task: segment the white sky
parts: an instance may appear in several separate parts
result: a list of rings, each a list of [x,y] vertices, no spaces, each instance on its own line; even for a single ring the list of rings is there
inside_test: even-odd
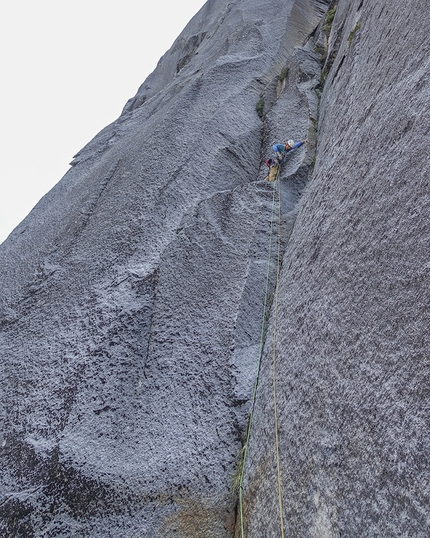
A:
[[[160,2],[143,0],[11,0],[2,4],[0,22],[1,79],[0,92],[1,141],[0,168],[0,243],[29,212],[43,195],[65,174],[74,155],[103,128],[119,116],[127,100],[135,94],[139,86],[154,69],[159,59],[169,48],[190,19],[204,4],[206,0],[164,0]]]

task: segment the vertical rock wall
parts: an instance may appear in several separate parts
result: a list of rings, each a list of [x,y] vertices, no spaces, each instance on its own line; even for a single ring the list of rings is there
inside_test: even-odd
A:
[[[273,388],[273,349],[276,345],[277,404],[279,427],[280,470],[285,537],[423,537],[430,535],[430,408],[429,389],[430,355],[429,327],[430,163],[428,158],[430,89],[429,83],[430,11],[425,1],[341,0],[329,6],[337,9],[329,39],[318,130],[317,157],[312,181],[306,189],[284,258],[280,280],[276,342],[273,337],[273,318],[265,351],[250,448],[244,491],[247,537],[281,535],[275,447]],[[323,29],[317,36],[317,48],[324,45]]]
[[[319,64],[315,51],[301,47],[327,11],[327,2],[316,0],[235,1],[209,0],[172,46],[116,122],[102,130],[74,159],[71,170],[41,201],[0,248],[0,354],[1,358],[0,413],[0,535],[11,537],[227,537],[233,532],[236,500],[230,492],[247,417],[258,355],[273,189],[264,179],[262,162],[279,136],[312,137],[317,101],[312,89],[318,84]],[[302,147],[284,170],[283,238],[290,234],[312,157]],[[266,102],[264,123],[255,110],[261,97]],[[288,123],[281,126],[277,119],[282,109],[289,111]],[[288,83],[279,74],[289,65]],[[272,284],[274,266],[269,266]]]
[[[235,523],[236,498],[230,491],[246,426],[259,351],[266,269],[272,294],[276,270],[267,255],[276,248],[277,233],[268,244],[274,187],[264,181],[264,162],[274,141],[309,138],[309,145],[293,153],[282,170],[280,240],[283,257],[275,320],[273,311],[267,334],[243,489],[246,537],[281,535],[274,426],[273,372],[277,383],[280,484],[285,537],[396,536],[426,537],[429,533],[429,300],[428,283],[429,221],[429,12],[426,0],[325,1],[321,0],[209,0],[184,30],[114,123],[102,131],[75,157],[72,168],[0,247],[0,534],[9,537],[226,537],[242,531]]]

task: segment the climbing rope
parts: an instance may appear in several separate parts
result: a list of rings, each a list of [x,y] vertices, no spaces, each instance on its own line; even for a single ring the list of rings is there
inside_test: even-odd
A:
[[[269,245],[264,299],[260,338],[259,353],[258,358],[256,379],[254,385],[251,409],[248,421],[246,440],[242,452],[242,458],[240,474],[239,491],[239,506],[241,538],[245,538],[243,507],[243,483],[252,425],[253,415],[255,407],[258,386],[261,368],[261,364],[267,320],[266,321],[267,314],[269,281],[272,253],[272,242],[276,195],[278,193],[278,213],[277,264],[275,290],[275,308],[274,331],[274,354],[273,358],[274,372],[274,397],[275,419],[275,436],[278,478],[278,490],[280,513],[281,535],[284,538],[284,533],[281,484],[278,433],[277,417],[276,394],[276,321],[278,298],[278,287],[280,264],[280,200],[280,183],[279,179],[280,171],[279,167],[274,181],[270,222]]]
[[[281,218],[280,195],[280,181],[278,181],[278,197],[279,201],[278,208],[277,261],[276,268],[277,266],[274,299],[275,297],[273,320],[273,384],[274,416],[275,438],[275,447],[277,467],[278,496],[279,500],[279,509],[281,533],[281,537],[284,538],[283,506],[282,497],[280,462],[279,444],[278,425],[277,399],[276,382],[277,338],[277,321],[278,307],[279,283],[281,256]]]

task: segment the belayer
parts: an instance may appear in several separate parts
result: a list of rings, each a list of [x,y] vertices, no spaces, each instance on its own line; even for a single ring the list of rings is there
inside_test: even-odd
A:
[[[289,140],[283,144],[278,143],[272,146],[273,152],[274,152],[272,158],[266,160],[266,164],[269,168],[269,173],[265,180],[272,182],[275,180],[278,173],[280,167],[284,161],[288,153],[296,149],[308,141],[306,139],[295,144],[293,140]]]

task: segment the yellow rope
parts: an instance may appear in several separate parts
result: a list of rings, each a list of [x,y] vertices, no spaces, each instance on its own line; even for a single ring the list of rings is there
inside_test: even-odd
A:
[[[278,182],[278,237],[277,266],[275,290],[275,299],[273,320],[273,388],[274,410],[275,441],[276,449],[277,474],[278,490],[281,537],[284,538],[283,506],[282,497],[280,462],[279,446],[278,423],[277,403],[276,382],[276,367],[277,335],[277,318],[278,308],[279,282],[281,255],[281,215],[280,192],[280,182]]]
[[[273,227],[274,216],[275,198],[276,191],[274,187],[273,189],[272,204],[270,222],[269,247],[267,265],[263,313],[261,328],[260,339],[259,354],[256,379],[254,384],[253,399],[248,423],[246,440],[243,449],[243,456],[241,464],[241,471],[239,487],[239,507],[241,534],[241,538],[245,538],[243,510],[243,483],[245,467],[248,451],[252,422],[261,367],[261,361],[264,344],[264,338],[266,326],[266,316],[268,297],[268,292],[271,260]],[[276,178],[277,179],[279,175],[279,169]]]
[[[270,224],[270,238],[266,280],[266,285],[264,301],[262,326],[261,331],[259,356],[256,380],[254,386],[253,398],[251,410],[248,422],[246,441],[243,450],[243,455],[239,487],[239,512],[240,518],[241,538],[245,538],[243,507],[243,482],[250,437],[254,409],[261,366],[261,360],[264,343],[264,336],[266,325],[266,312],[268,293],[268,286],[270,269],[273,227],[275,198],[276,189],[275,185],[277,185],[278,200],[277,261],[275,292],[274,327],[273,352],[273,377],[274,399],[275,429],[276,456],[277,462],[278,486],[279,507],[280,513],[281,536],[284,538],[284,529],[280,466],[278,428],[276,390],[276,347],[277,325],[278,293],[278,288],[280,269],[280,263],[281,253],[280,249],[281,207],[280,181],[278,181],[280,173],[280,166],[275,179],[273,191],[272,210]]]

